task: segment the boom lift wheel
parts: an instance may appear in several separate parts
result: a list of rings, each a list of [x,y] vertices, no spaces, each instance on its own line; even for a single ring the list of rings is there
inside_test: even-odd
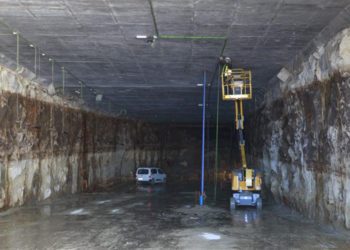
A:
[[[234,198],[232,196],[230,199],[230,210],[235,210],[236,208],[236,203]]]
[[[260,198],[258,198],[256,204],[256,206],[258,210],[262,210],[262,199]]]

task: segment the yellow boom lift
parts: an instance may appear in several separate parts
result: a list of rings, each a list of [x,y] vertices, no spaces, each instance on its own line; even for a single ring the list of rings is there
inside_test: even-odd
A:
[[[233,194],[230,200],[230,208],[234,209],[238,206],[255,206],[260,210],[262,207],[262,199],[260,194],[262,183],[262,177],[261,172],[253,168],[247,167],[244,136],[243,132],[244,128],[244,122],[243,101],[252,99],[252,82],[251,71],[238,68],[232,68],[230,65],[232,61],[228,58],[221,58],[224,63],[221,73],[222,89],[222,96],[223,100],[227,100],[234,101],[235,113],[235,127],[238,133],[239,147],[240,150],[242,169],[233,170],[232,175],[231,187]]]

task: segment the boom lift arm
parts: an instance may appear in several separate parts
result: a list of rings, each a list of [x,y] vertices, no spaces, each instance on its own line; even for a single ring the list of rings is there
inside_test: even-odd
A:
[[[243,169],[247,167],[245,149],[245,143],[243,134],[244,124],[243,104],[243,101],[241,100],[235,100],[235,114],[236,130],[238,130],[239,145],[241,157],[242,165]]]

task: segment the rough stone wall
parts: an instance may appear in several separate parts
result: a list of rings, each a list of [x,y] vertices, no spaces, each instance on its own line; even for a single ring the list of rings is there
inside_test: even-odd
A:
[[[332,40],[313,51],[302,61],[294,62],[293,68],[289,69],[291,73],[285,82],[279,82],[279,95],[273,94],[267,95],[267,102],[249,119],[249,126],[252,133],[248,135],[255,161],[265,169],[265,185],[272,193],[275,199],[302,212],[312,218],[350,228],[350,86],[350,29],[346,29],[335,36]]]
[[[91,113],[79,111],[25,98],[19,96],[19,109],[20,119],[16,120],[16,102],[17,98],[15,94],[2,93],[3,105],[0,109],[0,130],[1,152],[0,163],[2,173],[0,182],[1,192],[0,207],[9,207],[23,204],[26,200],[37,199],[45,199],[56,193],[74,192],[92,189],[97,185],[110,181],[114,181],[126,176],[131,176],[134,168],[140,164],[157,165],[159,158],[159,149],[154,147],[157,143],[157,138],[152,137],[153,130],[149,125],[139,122],[118,120]]]
[[[66,103],[57,96],[52,96],[44,89],[13,71],[1,66],[0,71],[0,194],[0,209],[21,205],[27,201],[34,200],[42,200],[57,194],[63,193],[83,191],[93,188],[108,181],[114,181],[131,175],[135,167],[141,164],[157,165],[159,161],[159,140],[152,126],[139,121],[122,120],[82,110]]]

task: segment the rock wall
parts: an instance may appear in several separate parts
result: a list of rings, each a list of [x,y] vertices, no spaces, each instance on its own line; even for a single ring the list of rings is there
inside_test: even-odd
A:
[[[278,81],[274,88],[279,89],[268,94],[265,102],[248,121],[251,132],[247,137],[256,163],[264,167],[266,188],[270,190],[276,200],[300,211],[312,218],[325,222],[330,222],[350,229],[350,86],[350,29],[345,29],[328,42],[318,47],[302,60],[298,57],[288,69],[287,73],[281,72],[287,77],[281,77],[284,81]]]
[[[123,177],[131,176],[135,167],[141,164],[157,165],[159,158],[159,148],[155,146],[158,138],[154,137],[153,129],[148,125],[141,122],[125,121],[85,112],[65,108],[25,98],[19,97],[19,107],[20,119],[16,120],[15,112],[17,97],[13,94],[2,93],[3,105],[0,109],[0,152],[1,180],[0,184],[1,192],[0,207],[9,207],[23,204],[26,200],[37,199],[45,199],[57,193],[84,191],[106,182],[119,180]]]
[[[39,85],[4,67],[0,67],[0,193],[0,209],[21,205],[27,201],[34,200],[42,200],[60,193],[73,193],[94,188],[98,185],[111,181],[119,181],[124,177],[132,176],[132,172],[139,164],[155,165],[159,164],[159,139],[151,125],[139,121],[125,120],[113,118],[83,110],[73,104],[68,104],[57,96],[52,96]]]

